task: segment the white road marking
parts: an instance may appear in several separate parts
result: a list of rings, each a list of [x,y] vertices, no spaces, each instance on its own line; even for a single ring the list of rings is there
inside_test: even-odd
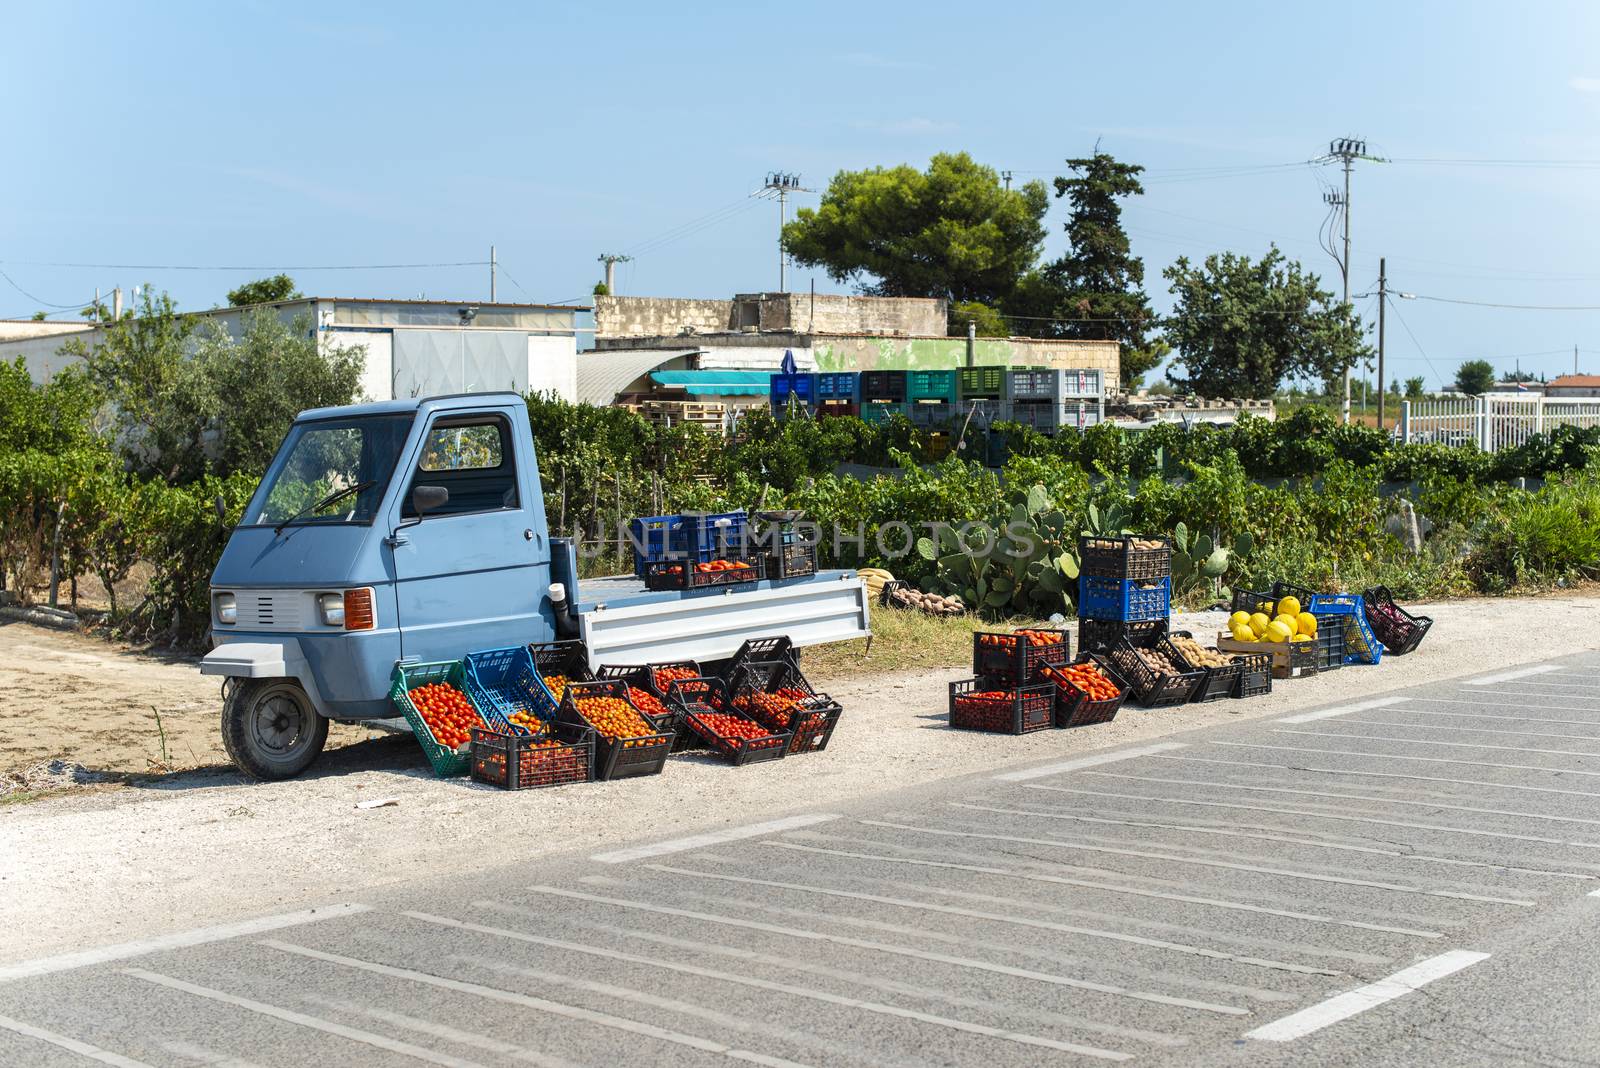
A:
[[[1595,897],[1600,897],[1600,890],[1596,890],[1591,892],[1586,896]]]
[[[1514,697],[1526,702],[1533,698],[1556,697],[1562,699],[1583,700],[1582,695],[1567,693],[1538,693],[1527,691],[1485,690],[1471,691],[1457,690],[1462,693],[1470,692],[1497,697]],[[1540,703],[1528,706],[1537,709],[1550,709],[1568,711],[1596,711],[1596,706],[1580,706],[1548,705]]]
[[[1004,1039],[1022,1044],[1114,1060],[1131,1060],[1131,1055],[1039,1037],[897,1007],[693,965],[683,964],[582,944],[546,938],[518,931],[472,923],[418,912],[405,912],[408,917],[445,926],[618,961],[645,965],[683,974],[839,1005],[872,1013],[932,1024],[954,1030]]]
[[[1501,683],[1560,670],[1560,665],[1549,664],[1524,668],[1463,681],[1462,685],[1480,686]]]
[[[1575,720],[1555,718],[1428,710],[1408,708],[1403,711],[1407,716],[1470,718],[1483,718],[1523,723],[1594,726],[1600,728],[1600,719]],[[1473,707],[1505,707],[1501,705],[1485,705],[1479,702],[1459,701],[1450,699],[1408,698],[1411,702],[1452,703]],[[1540,705],[1535,707],[1545,710],[1589,711],[1567,706],[1552,706]]]
[[[1409,739],[1361,734],[1334,733],[1311,731],[1275,729],[1272,733],[1374,742],[1483,749],[1544,755],[1559,755],[1581,757],[1600,757],[1600,753],[1529,747],[1504,746],[1481,743],[1462,743],[1428,739]]]
[[[1100,772],[1092,773],[1105,777],[1165,784],[1208,787],[1226,791],[1271,792],[1307,796],[1343,801],[1351,800],[1375,803],[1499,815],[1517,818],[1600,826],[1600,819],[1593,819],[1461,805],[1439,801],[1306,790],[1293,788],[1246,785],[1229,782],[1164,778]]]
[[[682,939],[657,932],[579,920],[579,925],[627,939],[635,939],[687,952],[725,957],[791,971],[802,972],[917,999],[934,1000],[991,1013],[995,1012],[1033,1016],[1044,1022],[1064,1028],[1129,1039],[1170,1048],[1186,1046],[1189,1040],[1177,1035],[1105,1023],[1046,1009],[1023,1009],[1015,1004],[957,994],[950,991],[889,978],[867,976],[860,973],[816,963],[703,940]]]
[[[810,941],[841,945],[954,966],[1040,981],[1049,984],[1125,997],[1146,1002],[1228,1015],[1248,1015],[1248,1009],[1199,1001],[1011,967],[973,959],[951,956],[866,940],[694,911],[540,885],[527,888],[534,892],[641,911],[799,938]],[[503,904],[490,901],[474,902],[474,908],[506,909]]]
[[[163,1049],[209,1068],[263,1068],[257,1063],[209,1049],[192,1043],[181,1041],[165,1041],[161,1043]]]
[[[369,911],[369,906],[352,903],[342,903],[329,906],[203,928],[142,940],[104,946],[0,966],[0,983],[141,956],[147,954],[258,934],[293,926],[353,915]]]
[[[1275,721],[1281,723],[1301,723],[1336,717],[1352,713],[1404,703],[1408,698],[1398,696],[1370,700],[1335,707],[1288,717]]]
[[[437,1052],[405,1042],[273,1005],[257,1001],[141,969],[124,969],[124,974],[158,985],[325,1033],[448,1068],[487,1068],[476,1062]]]
[[[1363,751],[1332,750],[1299,746],[1280,746],[1252,743],[1217,741],[1207,739],[1208,744],[1236,748],[1264,749],[1326,755],[1348,755],[1373,759],[1401,760],[1416,762],[1427,762],[1493,768],[1506,770],[1535,771],[1561,775],[1575,775],[1589,777],[1600,777],[1600,771],[1503,764],[1491,762],[1378,753]],[[1348,772],[1341,769],[1340,774],[1361,774],[1358,772]],[[1499,786],[1500,784],[1485,783],[1484,786]]]
[[[711,1053],[724,1055],[732,1059],[779,1068],[800,1068],[795,1062],[735,1048],[710,1040],[645,1023],[509,991],[317,950],[265,938],[257,943],[288,953],[373,973],[420,983],[582,1021]]]
[[[1531,730],[1509,730],[1501,728],[1473,728],[1457,724],[1443,725],[1386,721],[1352,720],[1343,725],[1366,725],[1407,729],[1445,731],[1451,731],[1461,733],[1490,733],[1506,736],[1588,741],[1600,744],[1600,738],[1593,735],[1581,735]]]
[[[1047,874],[1024,872],[1011,869],[863,853],[806,846],[787,842],[771,842],[767,845],[798,851],[885,862],[961,870],[1033,881],[1054,883],[1135,896],[1197,904],[1287,918],[1432,939],[1443,936],[1440,932],[1390,927],[1376,924],[1205,897],[1134,888]]]
[[[0,1015],[0,1028],[33,1039],[50,1044],[95,1061],[121,1068],[152,1068],[151,1065],[100,1048],[88,1043]]]
[[[1102,797],[1168,804],[1262,812],[1284,815],[1307,816],[1319,819],[1445,832],[1458,834],[1579,848],[1600,848],[1600,843],[1585,842],[1453,826],[1384,819],[1371,816],[1348,815],[1303,809],[1251,805],[1238,802],[1205,801],[1197,799],[1111,793],[1039,785],[1031,788]]]
[[[1015,925],[1035,929],[1104,939],[1207,958],[1302,974],[1335,975],[1339,973],[1325,969],[1214,950],[1192,945],[1128,934],[1028,918],[864,893],[831,889],[808,884],[800,884],[676,868],[663,865],[648,865],[654,870],[695,878],[790,890],[817,895],[882,904],[909,909]]]
[[[1389,977],[1337,996],[1246,1033],[1245,1038],[1282,1042],[1299,1038],[1413,992],[1428,984],[1488,958],[1491,954],[1457,949],[1425,960]]]
[[[342,1012],[363,1015],[394,1026],[413,1030],[454,1043],[510,1057],[546,1068],[579,1068],[574,1062],[489,1037],[481,1033],[465,1031],[443,1024],[383,1009],[334,998],[308,997],[307,1000]]]
[[[1069,849],[1166,861],[1313,881],[1349,885],[1429,896],[1526,907],[1534,907],[1534,901],[1485,896],[1456,891],[1436,890],[1379,881],[1252,865],[1173,854],[1127,849],[1057,840],[931,829],[884,822],[862,820],[862,824],[905,830],[933,835],[1003,841],[1051,846]]]
[[[992,780],[1004,782],[1017,782],[1055,775],[1079,769],[1186,747],[1186,743],[1166,742],[1088,756],[1048,765],[994,775]]]
[[[1272,768],[1297,772],[1373,778],[1379,778],[1470,786],[1479,789],[1499,789],[1600,799],[1600,793],[1516,784],[1491,783],[1480,780],[1465,780],[1443,777],[1351,770],[1335,768],[1317,768],[1300,765],[1266,764],[1255,762],[1193,757],[1164,757],[1159,759],[1254,768]],[[1449,763],[1473,763],[1458,761],[1442,761]]]
[[[841,818],[836,814],[823,813],[791,817],[614,851],[593,855],[590,860],[610,864],[625,863],[695,849],[816,825]]]

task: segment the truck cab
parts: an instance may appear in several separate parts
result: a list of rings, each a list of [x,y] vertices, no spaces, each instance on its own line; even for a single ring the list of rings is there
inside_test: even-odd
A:
[[[322,750],[329,721],[390,720],[389,682],[397,664],[459,659],[467,652],[580,636],[646,663],[656,651],[675,656],[730,654],[739,642],[781,619],[798,632],[797,642],[831,641],[868,634],[865,588],[851,572],[831,572],[742,592],[648,592],[631,579],[596,580],[588,597],[580,594],[573,546],[550,538],[526,403],[513,393],[488,393],[403,400],[306,411],[296,419],[232,534],[211,579],[214,649],[202,660],[201,673],[227,677],[221,730],[227,751],[242,771],[255,778],[285,778],[301,773]]]

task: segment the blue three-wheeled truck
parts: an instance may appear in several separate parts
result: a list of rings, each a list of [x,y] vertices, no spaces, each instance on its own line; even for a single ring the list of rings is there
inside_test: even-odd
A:
[[[722,659],[751,637],[785,635],[801,647],[868,635],[867,591],[855,572],[834,571],[731,590],[647,591],[634,577],[578,580],[576,555],[570,541],[550,538],[526,405],[516,394],[495,393],[413,399],[307,411],[298,416],[232,535],[212,576],[213,650],[202,660],[202,673],[227,677],[221,727],[225,746],[241,772],[263,780],[293,777],[310,765],[325,744],[328,721],[395,721],[388,693],[397,664],[458,659],[470,651],[581,637],[595,665]]]

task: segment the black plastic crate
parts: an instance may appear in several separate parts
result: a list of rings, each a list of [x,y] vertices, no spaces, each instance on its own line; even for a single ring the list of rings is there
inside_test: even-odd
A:
[[[1272,692],[1274,672],[1272,655],[1263,653],[1232,654],[1243,665],[1233,697],[1239,699],[1267,695]]]
[[[775,581],[815,575],[818,569],[817,545],[797,542],[791,544],[777,546],[769,550],[765,557],[765,577]]]
[[[1388,655],[1395,656],[1403,655],[1415,651],[1433,624],[1431,617],[1414,615],[1398,605],[1387,586],[1374,586],[1363,591],[1364,614],[1374,635],[1383,645]]]
[[[1299,603],[1303,612],[1312,612],[1314,600],[1318,595],[1305,587],[1281,581],[1277,581],[1268,591],[1235,590],[1232,600],[1232,610],[1253,613],[1263,611],[1270,617],[1276,617],[1276,605],[1286,596],[1294,596]],[[1262,604],[1270,602],[1270,610],[1261,608]]]
[[[471,777],[476,781],[510,790],[536,789],[589,781],[593,775],[594,741],[593,731],[570,724],[558,723],[551,726],[551,734],[539,738],[513,727],[502,729],[471,728]]]
[[[1125,637],[1136,645],[1143,641],[1151,641],[1167,632],[1168,621],[1164,619],[1128,622],[1087,618],[1080,618],[1078,627],[1080,651],[1094,652],[1106,657]]]
[[[826,748],[842,710],[841,706],[827,694],[816,691],[804,677],[797,665],[786,661],[747,663],[728,687],[730,707],[775,731],[791,731],[790,753],[821,751]]]
[[[765,576],[764,565],[741,558],[720,558],[697,563],[686,560],[647,563],[644,578],[646,590],[658,591],[716,588],[756,584]]]
[[[860,377],[860,397],[863,402],[877,401],[902,402],[907,401],[907,371],[863,371]]]
[[[653,672],[648,665],[633,666],[603,666],[598,674],[600,680],[620,680],[627,684],[629,691],[627,695],[631,703],[652,722],[664,727],[676,725],[676,714],[653,684]]]
[[[1170,577],[1172,552],[1170,541],[1164,538],[1149,538],[1129,535],[1111,536],[1096,536],[1084,535],[1079,538],[1080,574],[1103,577],[1130,579],[1158,579]],[[1159,542],[1157,547],[1135,547],[1138,542]]]
[[[1041,674],[1056,687],[1056,727],[1063,728],[1091,725],[1113,720],[1129,694],[1129,685],[1107,659],[1095,653],[1083,652],[1072,661],[1072,665],[1091,663],[1119,690],[1115,698],[1093,699],[1054,666],[1046,666]]]
[[[1206,666],[1195,663],[1177,644],[1171,643],[1172,651],[1177,654],[1178,662],[1193,670],[1205,672],[1205,679],[1196,687],[1190,703],[1202,703],[1234,697],[1244,672],[1244,663],[1239,655],[1219,654],[1230,657],[1230,664],[1220,666]],[[1180,637],[1193,639],[1193,633],[1186,631],[1172,631],[1167,638]],[[1270,679],[1270,658],[1267,673]]]
[[[1112,652],[1110,659],[1119,672],[1131,685],[1133,701],[1145,707],[1163,707],[1189,703],[1197,688],[1206,681],[1205,669],[1170,672],[1164,671],[1146,662],[1140,655],[1142,648],[1133,646],[1125,638]],[[1145,648],[1167,657],[1175,667],[1190,667],[1165,636]]]
[[[1317,623],[1317,633],[1312,642],[1298,644],[1310,644],[1315,650],[1318,673],[1339,669],[1345,664],[1346,629],[1346,617],[1342,615],[1313,613]]]
[[[759,638],[749,639],[742,643],[733,656],[726,661],[719,674],[722,679],[730,683],[735,681],[745,666],[752,664],[762,664],[771,665],[782,662],[799,666],[799,652],[788,636],[770,636]]]
[[[1017,735],[1053,727],[1055,720],[1055,684],[1048,682],[1019,689],[1010,689],[996,684],[994,680],[981,677],[949,683],[949,726],[958,729]]]
[[[1045,628],[1025,628],[1015,632],[975,632],[973,636],[973,672],[1009,686],[1024,686],[1037,682],[1041,666],[1067,664],[1071,659],[1071,633],[1064,630]],[[1035,641],[1034,635],[1042,636]]]
[[[529,644],[528,649],[541,680],[549,691],[555,704],[559,706],[563,694],[549,681],[558,677],[566,683],[589,682],[596,680],[590,668],[587,648],[580,639],[554,642]]]
[[[669,699],[680,711],[684,733],[694,737],[703,748],[708,748],[734,767],[783,758],[787,753],[793,738],[792,731],[774,730],[748,716],[730,709],[726,696],[726,684],[716,679],[702,678],[690,680],[676,680],[669,688]],[[762,738],[729,737],[717,730],[715,716],[726,715],[757,724],[768,733]]]
[[[676,735],[669,729],[665,730],[633,706],[627,695],[628,684],[621,679],[568,684],[557,714],[558,722],[584,727],[594,732],[594,781],[603,781],[658,773],[663,769]],[[627,703],[651,729],[652,733],[626,738],[609,739],[600,733],[578,707],[577,700],[591,697],[611,697]]]

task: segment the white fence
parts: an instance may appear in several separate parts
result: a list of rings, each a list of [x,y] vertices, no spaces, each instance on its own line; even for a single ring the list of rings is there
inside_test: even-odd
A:
[[[1561,425],[1584,427],[1600,426],[1600,399],[1573,399],[1515,395],[1486,395],[1474,398],[1444,399],[1402,403],[1397,435],[1404,442],[1438,442],[1453,445],[1475,443],[1485,451],[1495,451],[1520,445],[1533,435],[1547,432]]]

